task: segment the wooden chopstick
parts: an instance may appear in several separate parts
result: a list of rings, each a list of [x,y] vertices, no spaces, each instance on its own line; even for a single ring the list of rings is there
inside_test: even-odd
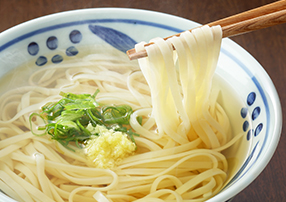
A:
[[[235,36],[249,32],[265,28],[284,23],[286,22],[286,0],[282,0],[263,6],[241,13],[232,16],[216,21],[206,24],[210,26],[220,25],[222,28],[223,38]],[[126,52],[130,60],[142,58],[148,56],[146,51],[136,52],[135,49],[131,49]],[[181,32],[163,39],[166,40],[174,36],[180,36]],[[152,43],[149,43],[144,46],[152,45]]]

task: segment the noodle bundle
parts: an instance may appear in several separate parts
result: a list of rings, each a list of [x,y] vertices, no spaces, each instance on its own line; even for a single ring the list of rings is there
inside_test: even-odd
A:
[[[107,53],[102,54],[98,53],[89,55],[83,58],[39,69],[30,76],[29,85],[10,90],[1,96],[0,103],[2,111],[0,115],[0,186],[2,191],[16,200],[25,202],[40,201],[74,202],[78,201],[119,202],[133,201],[138,202],[197,202],[209,199],[220,191],[227,177],[228,163],[221,151],[233,144],[228,117],[222,107],[217,101],[218,91],[212,89],[212,79],[217,63],[222,35],[221,28],[204,26],[191,32],[185,32],[179,37],[173,37],[166,41],[159,38],[153,39],[154,45],[145,47],[149,57],[139,60],[140,69],[137,64],[129,62],[117,51],[115,55]],[[75,146],[71,145],[75,152],[68,149],[56,141],[46,136],[36,136],[32,134],[29,121],[29,115],[40,110],[45,103],[54,102],[60,99],[59,92],[88,93],[92,94],[98,88],[100,92],[97,97],[98,103],[113,104],[128,104],[134,111],[130,119],[130,124],[133,130],[141,136],[135,138],[137,149],[135,154],[122,160],[118,166],[110,169],[103,169],[90,166],[83,152]],[[136,50],[144,49],[144,43],[136,44]],[[41,124],[40,120],[33,120],[33,127]],[[142,117],[142,124],[139,123],[137,117]],[[172,46],[176,48],[174,52]]]

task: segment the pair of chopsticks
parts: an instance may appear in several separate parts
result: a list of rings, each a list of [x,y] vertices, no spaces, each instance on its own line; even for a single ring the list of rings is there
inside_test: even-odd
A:
[[[222,29],[223,34],[223,38],[230,37],[261,29],[265,28],[284,23],[286,22],[286,0],[281,0],[276,2],[247,11],[216,21],[206,24],[210,26],[220,25]],[[136,52],[135,49],[131,49],[126,52],[130,60],[138,59],[140,58],[147,57],[146,51]],[[174,36],[180,36],[181,32],[163,39],[166,40]],[[146,46],[152,45],[152,43],[149,43],[144,45]]]

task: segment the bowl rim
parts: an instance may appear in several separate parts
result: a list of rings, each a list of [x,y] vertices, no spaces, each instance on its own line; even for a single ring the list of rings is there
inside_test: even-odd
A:
[[[269,139],[270,143],[268,144],[267,151],[262,158],[260,158],[252,169],[247,173],[244,180],[231,186],[226,190],[216,195],[212,198],[208,200],[209,202],[214,200],[219,201],[226,200],[231,198],[240,192],[250,184],[264,169],[267,165],[271,159],[276,149],[281,135],[282,127],[282,110],[278,94],[274,85],[268,74],[255,58],[251,55],[244,49],[236,43],[229,39],[224,39],[228,46],[232,46],[242,52],[255,63],[260,67],[265,83],[268,83],[270,97],[274,108],[274,113],[276,122],[273,128],[273,133],[276,135]],[[127,12],[135,14],[141,13],[139,14],[145,15],[156,16],[156,17],[172,19],[176,21],[180,20],[181,21],[191,22],[199,24],[193,21],[184,18],[169,14],[156,11],[147,10],[143,9],[131,8],[125,8],[106,7],[102,8],[89,8],[64,11],[43,16],[21,23],[10,28],[0,33],[0,42],[1,43],[1,38],[12,38],[19,34],[19,30],[23,29],[27,29],[37,24],[39,25],[43,21],[52,21],[60,16],[66,15],[70,15],[90,13],[96,12],[105,13],[115,12],[123,14]],[[0,52],[1,54],[1,47],[4,45],[0,44]],[[47,26],[42,23],[42,27]],[[174,27],[172,24],[170,27]]]

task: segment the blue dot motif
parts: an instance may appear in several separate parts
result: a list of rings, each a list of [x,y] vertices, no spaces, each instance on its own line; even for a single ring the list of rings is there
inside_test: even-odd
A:
[[[253,104],[256,98],[256,94],[253,92],[249,93],[249,95],[247,97],[247,104],[250,106]]]
[[[78,30],[74,30],[70,32],[69,37],[70,41],[74,44],[80,43],[83,37],[80,31]],[[51,50],[54,50],[58,48],[58,44],[59,42],[57,37],[55,36],[51,36],[47,38],[46,43],[47,48]],[[38,55],[40,48],[38,44],[39,43],[34,42],[30,42],[27,47],[27,52],[32,56]],[[74,46],[71,46],[66,49],[66,55],[69,56],[74,56],[78,54],[79,53],[78,49]],[[39,56],[36,60],[35,64],[38,66],[42,66],[46,64],[48,61],[47,57],[43,56]],[[51,62],[55,64],[60,63],[64,60],[63,56],[59,54],[55,54],[51,59]]]
[[[52,62],[55,63],[59,63],[63,61],[63,57],[62,56],[57,54],[58,55],[53,56],[52,58]]]
[[[68,56],[74,56],[78,54],[78,50],[73,46],[72,46],[68,48],[67,47],[66,54]]]
[[[258,134],[259,136],[259,134],[262,130],[263,129],[263,125],[261,122],[256,128],[254,134],[255,138]]]
[[[247,136],[246,137],[248,142],[250,140],[253,133],[253,129],[252,129],[247,132]]]
[[[247,121],[246,120],[243,124],[243,131],[246,132],[249,127],[249,122]]]
[[[241,112],[241,117],[244,118],[247,116],[248,110],[247,108],[242,108],[240,114]]]
[[[71,42],[77,44],[75,43],[79,43],[82,39],[82,35],[81,32],[77,30],[73,30],[70,34],[69,37]]]
[[[254,120],[259,116],[261,111],[260,107],[257,107],[253,110],[252,115],[252,120]]]
[[[36,42],[32,42],[28,45],[27,49],[29,54],[33,56],[34,56],[35,54],[36,56],[39,51],[39,46]]]
[[[36,63],[37,66],[42,66],[46,64],[47,62],[47,58],[43,56],[42,56],[38,57],[38,58],[35,63]]]
[[[58,39],[54,36],[52,36],[48,38],[46,42],[47,47],[51,50],[55,50],[58,46]]]

